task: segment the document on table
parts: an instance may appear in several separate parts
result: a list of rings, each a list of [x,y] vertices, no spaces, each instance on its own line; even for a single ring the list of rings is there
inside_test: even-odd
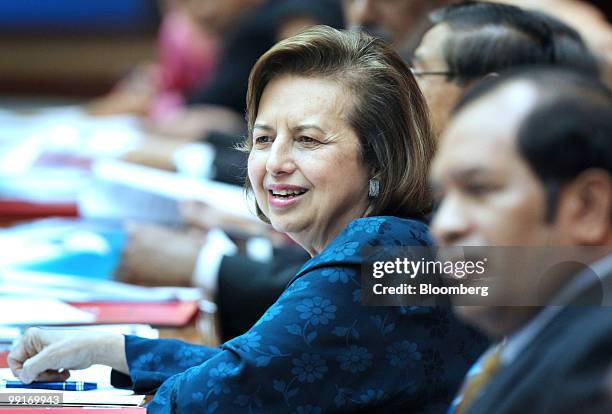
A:
[[[81,310],[57,300],[49,299],[32,299],[21,297],[0,296],[0,325],[48,325],[71,324],[83,324],[95,322],[95,315]]]
[[[168,287],[145,287],[132,285],[109,280],[101,280],[62,274],[47,273],[14,269],[3,269],[0,273],[0,293],[5,295],[22,296],[33,298],[49,298],[58,299],[69,302],[90,302],[94,301],[127,302],[149,302],[188,301],[201,299],[201,292],[196,288]],[[77,321],[73,323],[87,323]]]
[[[75,330],[84,330],[100,332],[106,332],[127,335],[133,335],[151,339],[155,339],[159,338],[159,331],[146,324],[105,324],[103,325],[80,325],[70,326],[68,329]],[[22,326],[0,326],[0,350],[3,345],[11,345],[21,337],[26,328]],[[45,329],[67,329],[66,327],[61,326],[59,327],[45,327]]]
[[[84,218],[126,219],[153,221],[169,224],[180,224],[179,202],[186,200],[201,200],[210,206],[240,218],[257,220],[249,206],[242,187],[183,175],[121,161],[103,159],[98,161],[91,167],[95,183],[79,195],[79,212]]]
[[[132,390],[125,390],[112,387],[109,383],[111,367],[95,365],[87,369],[75,371],[71,371],[70,381],[79,381],[96,382],[99,389],[87,391],[63,391],[58,393],[62,395],[63,405],[80,406],[141,406],[146,396],[134,394]],[[0,389],[0,394],[26,394],[30,393],[56,395],[57,391],[33,389]],[[17,379],[12,375],[10,369],[0,369],[0,379],[7,380],[13,380]]]

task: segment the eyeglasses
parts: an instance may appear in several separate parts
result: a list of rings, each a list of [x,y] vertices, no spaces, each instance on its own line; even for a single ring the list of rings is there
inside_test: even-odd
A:
[[[410,70],[415,77],[428,76],[442,76],[451,77],[455,74],[454,73],[450,71],[437,71],[419,70],[414,68],[410,68]]]

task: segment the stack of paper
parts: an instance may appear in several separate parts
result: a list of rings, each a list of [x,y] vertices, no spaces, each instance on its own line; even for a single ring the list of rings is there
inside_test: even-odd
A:
[[[84,325],[70,326],[68,329],[75,330],[87,330],[99,332],[104,332],[115,333],[125,335],[134,335],[150,339],[155,339],[159,338],[159,331],[146,324],[110,324],[106,325]],[[0,327],[0,344],[3,340],[10,341],[12,343],[20,338],[26,328],[8,327]],[[52,328],[54,327],[48,327],[45,329],[67,329],[66,327]]]
[[[197,200],[202,201],[213,207],[243,218],[256,219],[248,205],[242,187],[222,183],[210,180],[205,180],[116,160],[99,160],[91,167],[95,183],[79,197],[79,210],[82,216],[90,218],[146,220],[172,224],[180,224],[179,202],[183,200]]]
[[[185,301],[200,300],[201,292],[195,288],[187,288],[169,287],[151,288],[138,286],[107,280],[94,280],[87,278],[68,275],[9,269],[5,269],[0,274],[0,293],[4,295],[23,296],[31,298],[49,298],[58,299],[69,302],[86,302],[99,301],[122,302],[152,302]]]

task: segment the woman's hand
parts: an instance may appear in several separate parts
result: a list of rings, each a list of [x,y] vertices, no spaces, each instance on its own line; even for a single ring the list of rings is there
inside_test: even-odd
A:
[[[82,330],[67,330],[32,328],[27,330],[19,342],[8,355],[8,364],[14,375],[27,384],[36,381],[63,381],[69,378],[69,369],[83,369],[95,364],[108,365],[121,372],[128,374],[128,369],[125,355],[123,335],[105,333]]]

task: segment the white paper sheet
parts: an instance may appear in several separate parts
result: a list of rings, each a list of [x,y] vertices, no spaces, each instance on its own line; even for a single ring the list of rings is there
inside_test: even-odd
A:
[[[95,322],[95,315],[81,310],[57,300],[49,299],[35,299],[0,296],[0,325],[47,325],[70,324],[83,324]]]
[[[83,329],[101,332],[107,332],[125,335],[133,335],[151,339],[155,339],[159,338],[159,331],[151,326],[144,324],[109,324],[107,325],[84,325],[70,326],[70,329]],[[16,341],[21,337],[26,327],[22,327],[0,326],[0,350],[7,349]],[[58,327],[58,329],[65,329],[65,327]],[[51,327],[47,327],[46,329],[51,329]]]
[[[174,224],[180,223],[179,202],[183,200],[197,200],[242,218],[257,219],[249,207],[242,187],[213,181],[189,177],[179,174],[116,160],[103,159],[96,162],[92,168],[94,184],[79,196],[79,210],[83,217],[114,219],[118,218],[153,221]]]
[[[151,288],[138,286],[107,280],[97,280],[76,276],[9,269],[5,269],[0,272],[0,294],[6,295],[21,296],[32,298],[45,298],[56,299],[71,302],[109,301],[160,302],[178,300],[188,301],[201,299],[201,292],[196,288],[164,287]]]

